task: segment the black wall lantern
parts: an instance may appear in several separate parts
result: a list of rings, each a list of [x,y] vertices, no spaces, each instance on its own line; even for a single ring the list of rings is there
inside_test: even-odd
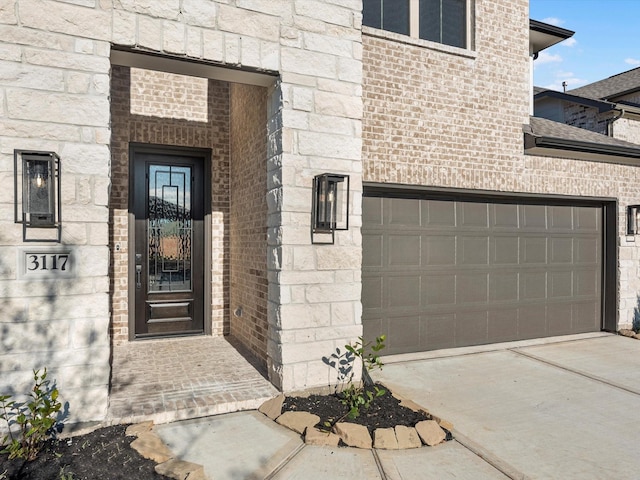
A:
[[[312,243],[322,243],[333,244],[335,239],[334,235],[336,230],[348,230],[349,204],[349,176],[339,174],[325,173],[314,177],[313,190],[312,221]],[[326,234],[331,235],[327,240],[323,241],[318,238]]]
[[[54,152],[14,150],[14,161],[15,221],[23,224],[23,238],[27,240],[26,228],[56,228],[58,232],[56,239],[41,238],[36,240],[47,240],[60,241],[60,213],[61,209],[60,188],[60,157]]]
[[[627,235],[638,235],[640,232],[640,205],[629,205],[627,208]]]

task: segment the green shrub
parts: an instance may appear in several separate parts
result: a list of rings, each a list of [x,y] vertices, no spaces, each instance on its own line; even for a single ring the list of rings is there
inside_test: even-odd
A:
[[[34,382],[29,401],[19,402],[12,400],[10,395],[0,395],[0,416],[7,424],[9,430],[3,441],[4,448],[0,453],[9,453],[9,459],[18,458],[30,461],[36,458],[44,441],[52,434],[57,423],[57,416],[62,406],[58,399],[58,390],[55,385],[50,386],[50,382],[47,378],[47,372],[46,367],[41,375],[39,370],[33,370]],[[18,425],[18,432],[13,432]]]
[[[366,384],[365,380],[368,376],[368,372],[377,369],[382,368],[383,364],[377,353],[384,348],[385,335],[381,335],[373,342],[364,343],[363,337],[359,337],[355,343],[345,345],[346,352],[342,352],[339,348],[329,357],[323,357],[323,362],[338,371],[338,377],[335,391],[343,405],[349,408],[347,415],[351,420],[358,417],[362,408],[369,408],[374,399],[385,394],[387,390],[374,385],[373,390],[365,388]],[[362,380],[354,383],[354,364],[358,358],[362,365]],[[343,390],[338,391],[341,385]]]

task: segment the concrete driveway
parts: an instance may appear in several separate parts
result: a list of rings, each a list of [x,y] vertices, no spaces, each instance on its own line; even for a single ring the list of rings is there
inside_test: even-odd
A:
[[[410,356],[389,357],[383,370],[374,374],[374,379],[385,384],[393,391],[427,408],[434,414],[453,422],[456,439],[511,478],[568,479],[631,479],[640,477],[640,341],[611,334],[593,334],[565,338],[552,342],[523,342],[511,345],[441,351],[421,359]]]

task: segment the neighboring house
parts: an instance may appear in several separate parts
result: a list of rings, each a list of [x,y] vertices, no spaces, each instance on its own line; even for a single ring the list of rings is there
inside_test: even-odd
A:
[[[387,333],[387,353],[392,354],[620,328],[631,324],[640,289],[637,268],[640,251],[626,229],[627,206],[640,204],[640,146],[532,117],[531,57],[571,32],[528,20],[528,0],[361,1],[357,0],[173,0],[119,1],[7,0],[0,5],[0,174],[8,187],[0,196],[0,346],[0,390],[24,391],[32,368],[47,366],[74,407],[72,421],[103,421],[108,413],[111,349],[152,338],[171,343],[176,335],[231,335],[254,355],[278,389],[292,391],[327,384],[327,367],[320,359],[363,333],[366,339]],[[348,185],[350,202],[312,224],[312,204],[320,211]]]
[[[535,116],[541,117],[599,133],[634,143],[640,143],[640,68],[636,68],[590,84],[564,92],[559,92],[535,87]]]

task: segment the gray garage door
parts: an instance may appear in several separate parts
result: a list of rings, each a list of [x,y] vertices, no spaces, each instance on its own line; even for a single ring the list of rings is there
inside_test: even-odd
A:
[[[597,206],[563,206],[373,197],[365,197],[363,207],[363,322],[365,339],[372,339],[383,333],[387,335],[387,346],[383,354],[402,353],[594,331],[600,331],[602,322],[602,208]]]

